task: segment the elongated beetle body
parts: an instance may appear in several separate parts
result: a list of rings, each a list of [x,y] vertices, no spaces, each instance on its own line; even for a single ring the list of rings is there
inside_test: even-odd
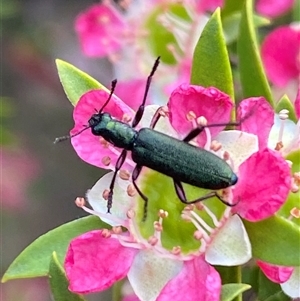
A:
[[[134,162],[141,166],[145,166],[152,169],[160,172],[181,182],[190,184],[201,188],[217,190],[234,185],[237,181],[237,177],[233,172],[229,165],[223,160],[210,152],[159,132],[147,128],[143,128],[138,133],[135,139],[134,146],[132,150],[132,158]]]
[[[186,204],[192,204],[216,196],[225,204],[230,206],[234,205],[226,202],[217,194],[216,190],[229,187],[237,183],[237,176],[226,162],[212,153],[188,143],[202,132],[205,127],[215,127],[229,125],[239,125],[238,121],[226,124],[212,124],[205,126],[200,126],[192,130],[183,140],[179,140],[164,134],[153,129],[161,116],[158,109],[152,120],[150,128],[135,129],[142,117],[144,112],[145,104],[151,81],[159,63],[159,57],[155,63],[151,72],[148,77],[144,96],[143,100],[135,115],[132,125],[113,119],[109,113],[103,112],[103,110],[111,98],[117,82],[113,80],[111,91],[109,97],[101,109],[90,118],[88,125],[79,132],[71,136],[66,136],[56,139],[55,143],[78,135],[83,131],[91,128],[92,134],[102,137],[116,147],[123,149],[116,163],[115,170],[110,186],[107,207],[109,212],[112,205],[113,193],[114,185],[117,174],[125,161],[128,151],[131,151],[132,160],[137,164],[132,173],[132,181],[134,186],[139,194],[145,202],[144,215],[144,220],[146,216],[148,199],[137,186],[136,181],[141,171],[143,166],[147,167],[166,175],[173,179],[175,190],[180,200]],[[190,184],[202,188],[215,190],[195,200],[187,200],[182,183]]]

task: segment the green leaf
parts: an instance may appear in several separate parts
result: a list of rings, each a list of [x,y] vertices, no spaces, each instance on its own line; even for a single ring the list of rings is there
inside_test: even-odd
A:
[[[45,276],[48,274],[50,258],[53,251],[56,251],[58,256],[59,262],[63,262],[67,248],[71,240],[81,234],[95,229],[108,228],[108,225],[104,223],[96,216],[90,216],[81,218],[58,227],[46,233],[38,238],[26,248],[20,254],[12,263],[2,278],[2,283],[12,279],[37,277],[41,276]]]
[[[80,295],[75,294],[70,292],[68,289],[68,281],[66,277],[65,273],[61,265],[58,260],[56,252],[53,252],[50,262],[49,271],[49,281],[51,289],[52,295],[55,301],[84,301],[85,299]]]
[[[282,97],[279,101],[276,106],[276,113],[279,113],[281,110],[286,109],[289,111],[289,119],[290,119],[296,123],[297,123],[298,120],[295,112],[294,105],[291,101],[286,94],[282,96]]]
[[[257,96],[261,96],[265,97],[270,104],[274,107],[272,96],[269,84],[265,74],[260,56],[259,51],[254,25],[253,19],[253,15],[252,0],[247,0],[243,10],[240,25],[238,38],[237,43],[237,50],[239,62],[238,65],[240,73],[240,77],[243,94],[244,98]]]
[[[232,300],[241,294],[245,291],[249,290],[251,287],[250,285],[241,283],[232,283],[228,284],[222,285],[221,297],[221,301],[230,301]]]
[[[223,18],[222,19],[224,34],[226,41],[227,45],[237,40],[238,35],[239,31],[239,26],[241,18],[241,13],[239,12],[235,12]],[[269,25],[270,23],[269,19],[256,15],[254,15],[254,26],[257,27]]]
[[[258,291],[258,277],[260,269],[259,268],[257,265],[248,264],[242,268],[242,282],[250,285],[252,290],[257,293]]]
[[[259,270],[259,274],[258,281],[259,281],[258,298],[261,301],[287,301],[291,300],[290,297],[286,296],[283,292],[279,284],[275,283],[271,281],[260,271]]]
[[[244,220],[243,221],[251,242],[253,257],[272,264],[287,266],[300,266],[299,248],[300,234],[300,228],[292,222],[280,216],[273,216],[273,217],[254,223]]]
[[[192,65],[191,84],[204,86],[205,87],[213,86],[226,93],[234,99],[234,93],[232,76],[229,58],[223,33],[219,9],[217,9],[211,17],[204,29],[195,48]]]
[[[56,63],[60,80],[67,96],[71,103],[75,106],[82,95],[90,90],[97,89],[102,89],[108,91],[110,91],[93,78],[86,73],[82,71],[74,66],[62,60],[56,59]]]

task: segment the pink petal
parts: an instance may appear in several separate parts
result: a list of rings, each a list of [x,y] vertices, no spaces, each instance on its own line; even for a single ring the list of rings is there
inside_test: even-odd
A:
[[[200,12],[210,11],[214,11],[217,7],[222,7],[224,3],[224,0],[198,0],[196,6],[197,4],[197,10]]]
[[[254,154],[241,165],[238,172],[239,179],[234,188],[234,203],[238,201],[238,204],[232,208],[233,213],[237,213],[244,218],[250,221],[257,221],[272,216],[282,205],[285,201],[290,190],[291,182],[290,169],[288,164],[280,154],[269,149],[265,149]]]
[[[199,301],[197,300],[206,301],[220,301],[221,284],[221,280],[218,273],[213,267],[206,263],[203,257],[196,257],[195,259],[185,262],[181,272],[174,278],[168,282],[168,283],[161,292],[156,301],[183,301],[181,300],[190,301]]]
[[[283,26],[277,28],[268,35],[263,42],[261,50],[262,58],[266,71],[268,77],[273,84],[282,87],[286,86],[289,81],[293,79],[297,79],[299,75],[299,70],[300,58],[299,54],[300,50],[300,29],[297,30],[291,26]]]
[[[207,119],[209,124],[230,122],[230,114],[233,104],[229,96],[228,95],[213,87],[206,88],[194,85],[182,84],[174,90],[169,99],[168,106],[170,113],[170,121],[173,127],[183,136],[187,135],[193,128],[192,122],[187,120],[187,114],[192,111],[198,117],[203,116]],[[216,136],[225,127],[216,127],[210,129],[212,136]],[[198,141],[202,146],[206,140],[205,132],[199,135]]]
[[[124,278],[127,274],[129,269],[138,250],[131,248],[127,248],[122,246],[116,238],[105,238],[100,230],[96,230],[84,234],[72,240],[66,255],[65,262],[65,269],[69,283],[69,288],[72,292],[79,293],[90,293],[105,290],[117,281]]]
[[[258,136],[259,140],[259,148],[263,149],[267,146],[269,134],[274,123],[274,111],[269,103],[265,99],[264,97],[250,97],[252,98],[245,99],[239,104],[238,111],[238,120],[241,120],[242,122],[240,127],[241,131],[254,134]]]
[[[295,111],[298,118],[299,120],[300,118],[300,86],[299,84],[297,95],[295,101]]]
[[[102,57],[117,51],[121,48],[122,42],[122,34],[125,30],[126,24],[123,18],[113,6],[102,4],[97,4],[92,6],[86,11],[80,14],[77,18],[75,24],[75,29],[78,35],[83,52],[88,56],[97,57]]]
[[[273,18],[281,15],[285,13],[293,7],[294,1],[295,0],[258,0],[256,4],[256,9],[258,13],[267,17],[269,17]]]
[[[129,106],[136,111],[140,105],[141,105],[145,91],[146,85],[146,80],[144,79],[132,79],[134,80],[124,81],[118,82],[118,83],[115,90],[115,94],[121,99]],[[146,100],[146,104],[150,104],[150,100],[149,95]]]
[[[292,267],[278,266],[274,265],[258,260],[257,259],[257,264],[268,279],[269,279],[273,282],[278,283],[283,283],[287,281],[291,276],[293,272],[294,268]]]
[[[75,137],[73,137],[71,141],[74,148],[80,158],[90,164],[104,168],[108,168],[108,166],[104,165],[102,161],[103,157],[108,156],[111,158],[111,162],[114,166],[120,152],[104,145],[100,143],[100,136],[93,135],[90,129],[88,129]],[[88,125],[89,118],[99,110],[108,98],[108,92],[101,90],[93,90],[82,95],[74,110],[73,115],[75,125],[69,134],[74,135]],[[133,116],[133,111],[117,97],[113,96],[111,100],[105,108],[104,111],[110,113],[115,119],[121,120],[124,114],[131,116]]]

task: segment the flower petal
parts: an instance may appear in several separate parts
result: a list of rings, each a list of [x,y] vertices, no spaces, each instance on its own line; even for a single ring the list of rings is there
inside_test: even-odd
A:
[[[155,251],[149,250],[141,251],[135,258],[132,266],[128,274],[128,278],[131,284],[134,291],[141,301],[154,301],[157,297],[162,289],[168,281],[178,274],[181,269],[183,264],[182,262],[171,259],[160,257],[158,255]]]
[[[154,130],[176,138],[178,138],[178,134],[177,133],[172,126],[169,120],[169,118],[165,117],[161,117],[155,126]],[[156,112],[160,107],[159,105],[149,105],[145,107],[144,115],[139,124],[139,127],[143,128],[144,127],[149,127]]]
[[[123,221],[127,220],[127,212],[130,208],[132,203],[132,198],[128,196],[127,191],[127,187],[131,182],[127,180],[123,180],[117,175],[114,188],[113,201],[112,207],[110,210],[112,214],[107,214],[107,218],[100,217],[102,220],[112,226],[117,226],[121,224],[114,221],[113,217],[115,216],[118,217],[118,220]],[[106,174],[100,179],[96,183],[87,193],[86,196],[89,203],[95,211],[106,215],[107,211],[107,200],[104,199],[102,195],[105,189],[109,189],[109,188],[114,172],[111,172]]]
[[[105,290],[117,281],[124,278],[127,274],[131,266],[135,256],[138,250],[131,248],[126,248],[121,245],[117,239],[113,238],[106,238],[102,235],[102,231],[96,230],[84,234],[72,240],[69,246],[66,256],[64,265],[69,283],[69,288],[72,292],[79,293],[88,293]]]
[[[184,262],[183,268],[179,274],[167,283],[156,301],[179,301],[183,300],[188,301],[219,301],[220,299],[221,284],[221,280],[219,275],[217,271],[211,266],[205,262],[204,258],[199,256],[192,260]]]
[[[234,130],[229,130],[227,131],[223,131],[216,136],[215,139],[222,144],[221,151],[227,151],[230,155],[233,164],[234,170],[243,162],[247,159],[254,153],[258,151],[258,139],[256,135],[240,131]]]
[[[291,182],[291,178],[289,165],[279,153],[268,149],[265,149],[254,154],[240,166],[238,174],[239,176],[239,181],[235,186],[233,191],[234,197],[234,202],[238,202],[237,206],[232,207],[232,212],[237,213],[242,217],[250,221],[257,221],[272,216],[282,205],[285,201],[290,190]]]
[[[129,106],[136,111],[142,102],[146,87],[146,81],[143,77],[143,79],[134,79],[126,81],[118,81],[118,83],[115,90],[115,94],[121,99]],[[146,105],[150,103],[150,100],[148,96],[146,100]],[[134,93],[130,92],[134,91]]]
[[[279,139],[281,128],[282,122],[284,122],[284,130],[283,135],[281,141],[283,145],[283,149],[281,149],[281,152],[285,152],[285,150],[290,148],[291,145],[295,139],[297,134],[297,126],[293,121],[288,119],[283,121],[281,120],[280,119],[278,114],[275,114],[274,122],[274,126],[272,128],[270,132],[268,143],[268,147],[271,149],[275,149],[276,146],[279,141]]]
[[[252,255],[251,248],[251,244],[243,223],[238,215],[234,215],[229,219],[213,238],[207,249],[205,253],[205,257],[206,261],[213,265],[231,266],[243,264],[250,260]]]
[[[283,292],[292,298],[300,298],[299,279],[300,281],[300,267],[298,266],[299,267],[295,267],[293,272],[289,280],[284,283],[281,284],[281,289],[282,287]]]
[[[90,129],[87,129],[80,134],[72,138],[71,142],[75,150],[81,159],[93,165],[104,168],[113,168],[120,153],[117,149],[100,143],[100,137],[93,135]],[[108,98],[108,92],[101,90],[93,90],[82,95],[74,110],[73,117],[76,124],[69,134],[74,135],[88,125],[89,120],[95,112],[95,110],[99,110]],[[132,117],[134,113],[131,109],[118,98],[113,96],[107,105],[104,110],[109,113],[117,119],[122,121],[124,114],[128,115]],[[102,161],[102,159],[107,156],[111,159],[111,165],[105,165]]]
[[[252,98],[245,99],[241,102],[238,108],[238,119],[242,121],[240,127],[242,131],[254,134],[258,136],[259,140],[259,148],[263,149],[267,146],[268,138],[269,134],[274,123],[274,112],[270,104],[266,101],[264,97],[250,97]]]
[[[268,35],[266,37],[262,44],[261,48],[262,58],[266,71],[268,77],[273,84],[279,87],[285,87],[289,81],[293,79],[297,79],[299,75],[299,67],[300,35],[300,29],[297,29],[291,26],[281,26],[283,27],[278,27]]]
[[[192,122],[188,121],[187,116],[191,111],[198,117],[204,116],[207,120],[209,124],[222,123],[227,123],[230,119],[230,113],[233,106],[232,101],[228,95],[213,87],[206,88],[194,85],[182,84],[173,91],[170,97],[168,104],[170,115],[170,121],[175,130],[183,136],[187,135],[193,128]],[[223,127],[216,127],[210,128],[211,135],[216,136],[225,126]],[[197,137],[197,140],[200,145],[204,145],[206,137],[204,132]]]
[[[258,260],[257,259],[257,264],[268,279],[269,279],[273,282],[277,283],[281,283],[285,282],[290,278],[292,274],[294,269],[293,267],[289,267],[279,266],[274,265]]]
[[[83,52],[88,56],[95,57],[102,57],[108,55],[121,49],[122,43],[121,35],[125,30],[126,24],[121,15],[112,5],[104,4],[99,4],[91,6],[87,11],[82,13],[76,18],[75,29],[78,35]]]
[[[285,13],[289,10],[293,8],[294,0],[258,0],[256,4],[256,9],[258,13],[267,17],[269,17],[273,18],[281,15]]]

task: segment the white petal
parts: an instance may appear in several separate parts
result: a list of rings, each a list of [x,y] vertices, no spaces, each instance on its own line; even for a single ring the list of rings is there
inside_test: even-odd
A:
[[[177,138],[178,136],[177,132],[174,129],[171,125],[169,121],[169,118],[161,117],[160,118],[156,125],[154,129],[157,131],[161,132],[173,137]],[[138,125],[141,127],[149,127],[151,123],[153,117],[155,113],[160,106],[156,105],[149,105],[145,107],[145,109],[144,114],[140,124]]]
[[[284,121],[284,131],[283,133],[282,142],[284,146],[288,146],[293,140],[295,137],[295,133],[296,135],[297,128],[296,124],[292,121],[288,119]],[[274,118],[274,124],[271,129],[269,136],[268,143],[268,147],[272,149],[275,149],[278,139],[281,125],[281,121],[277,113]]]
[[[236,170],[238,166],[247,159],[254,153],[258,151],[258,139],[256,135],[236,130],[231,130],[227,131],[223,131],[218,134],[215,139],[223,145],[221,151],[227,151],[230,155],[230,157],[233,161],[234,167]]]
[[[154,301],[168,281],[178,274],[182,268],[183,262],[167,258],[163,258],[158,256],[156,252],[152,250],[146,250],[140,252],[136,255],[132,266],[128,274],[128,278],[136,294],[141,301]]]
[[[114,188],[113,201],[111,211],[111,215],[107,214],[107,218],[102,218],[103,221],[113,226],[120,225],[113,221],[112,216],[115,216],[122,220],[127,220],[127,212],[130,207],[132,202],[132,198],[128,196],[127,191],[127,187],[131,182],[126,180],[122,180],[119,176],[117,176]],[[106,214],[107,212],[107,201],[102,196],[104,190],[109,188],[113,176],[113,172],[109,172],[102,177],[98,181],[86,194],[87,199],[89,203],[95,211],[101,213]]]
[[[299,267],[295,267],[293,272],[289,280],[281,284],[281,287],[284,293],[292,298],[300,298],[300,267],[298,266]]]
[[[234,215],[229,219],[216,235],[211,243],[208,247],[205,254],[205,258],[207,262],[213,265],[233,266],[243,264],[250,260],[252,256],[251,247],[250,241],[246,231],[242,222],[238,215]]]

